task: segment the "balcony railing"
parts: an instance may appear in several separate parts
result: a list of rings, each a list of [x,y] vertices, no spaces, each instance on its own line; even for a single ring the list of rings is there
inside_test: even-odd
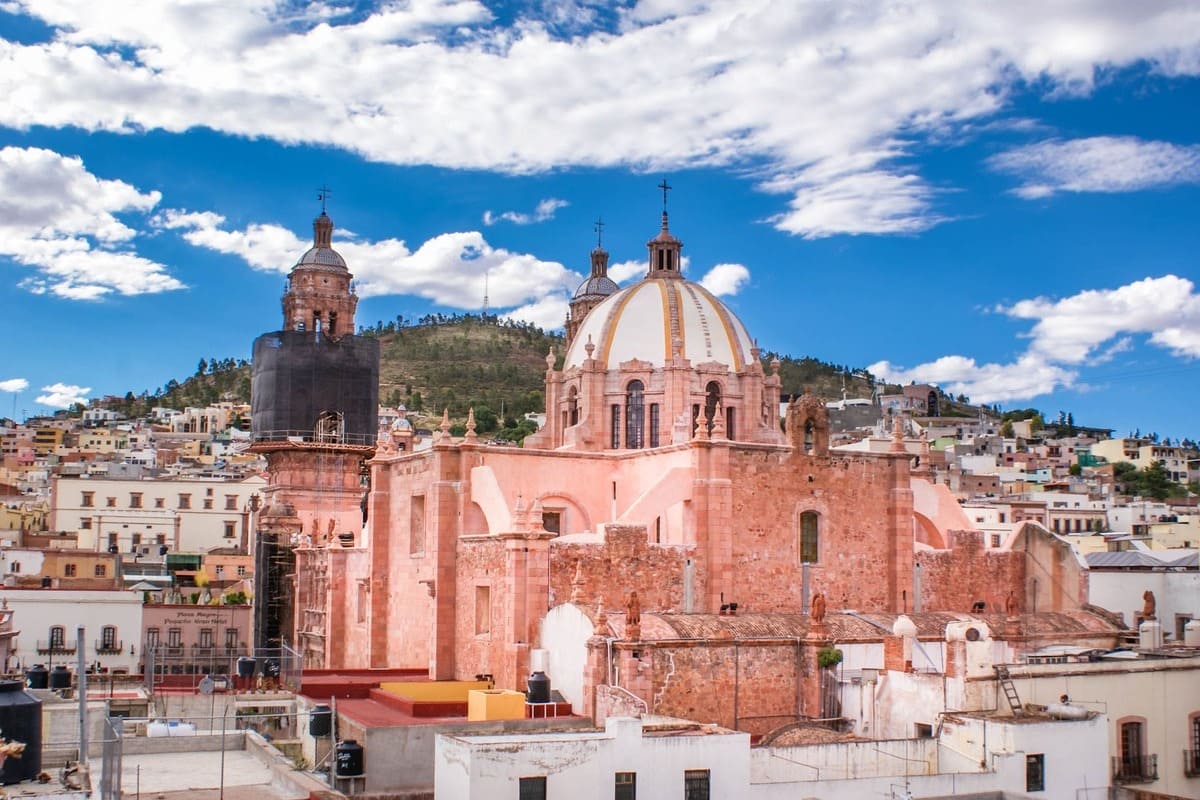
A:
[[[1131,757],[1119,756],[1112,759],[1114,783],[1149,783],[1158,780],[1157,767],[1157,755],[1146,755],[1148,756]]]
[[[44,655],[61,654],[73,654],[77,651],[75,642],[38,640],[36,647],[38,654]]]
[[[1184,751],[1184,768],[1185,776],[1190,777],[1200,777],[1200,746],[1198,748]]]
[[[124,649],[123,645],[123,641],[113,641],[97,640],[95,643],[95,649],[97,654],[102,654],[113,655],[122,653]]]

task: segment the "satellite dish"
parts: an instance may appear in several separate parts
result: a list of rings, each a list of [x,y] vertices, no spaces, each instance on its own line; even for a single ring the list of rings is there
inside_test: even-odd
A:
[[[199,681],[198,688],[201,695],[212,695],[215,689],[215,683],[211,677],[207,674]]]

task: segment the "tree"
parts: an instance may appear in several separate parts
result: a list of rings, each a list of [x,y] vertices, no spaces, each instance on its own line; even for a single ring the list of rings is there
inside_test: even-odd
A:
[[[204,375],[208,368],[208,363],[205,358],[201,357],[199,361],[196,372],[196,375]]]
[[[1014,432],[1013,425],[1011,420],[1005,420],[1000,427],[1000,435],[1004,438],[1014,438]]]
[[[1141,494],[1159,500],[1163,500],[1170,496],[1173,485],[1169,474],[1161,461],[1155,460],[1142,471],[1138,481]]]
[[[1082,468],[1079,463],[1073,463],[1069,465],[1069,475],[1074,476],[1080,476],[1082,473]]]

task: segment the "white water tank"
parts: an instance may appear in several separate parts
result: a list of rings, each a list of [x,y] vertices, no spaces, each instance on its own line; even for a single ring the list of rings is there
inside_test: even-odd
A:
[[[1163,643],[1162,625],[1155,620],[1145,620],[1139,627],[1139,649],[1158,649],[1162,647]]]
[[[1184,643],[1189,646],[1200,646],[1200,620],[1193,619],[1184,626]]]

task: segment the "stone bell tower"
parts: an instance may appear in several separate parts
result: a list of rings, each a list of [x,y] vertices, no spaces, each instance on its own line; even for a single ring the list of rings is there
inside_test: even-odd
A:
[[[363,527],[364,463],[373,455],[377,430],[379,341],[354,335],[354,317],[358,299],[344,259],[332,246],[333,222],[323,209],[313,223],[314,245],[293,265],[282,300],[283,328],[256,338],[253,347],[252,384],[252,451],[264,454],[268,461],[268,482],[263,520],[287,518],[288,525],[261,526],[256,546],[256,648],[278,647],[283,640],[305,651],[326,651],[323,617],[295,607],[296,585],[295,550],[356,546]]]

